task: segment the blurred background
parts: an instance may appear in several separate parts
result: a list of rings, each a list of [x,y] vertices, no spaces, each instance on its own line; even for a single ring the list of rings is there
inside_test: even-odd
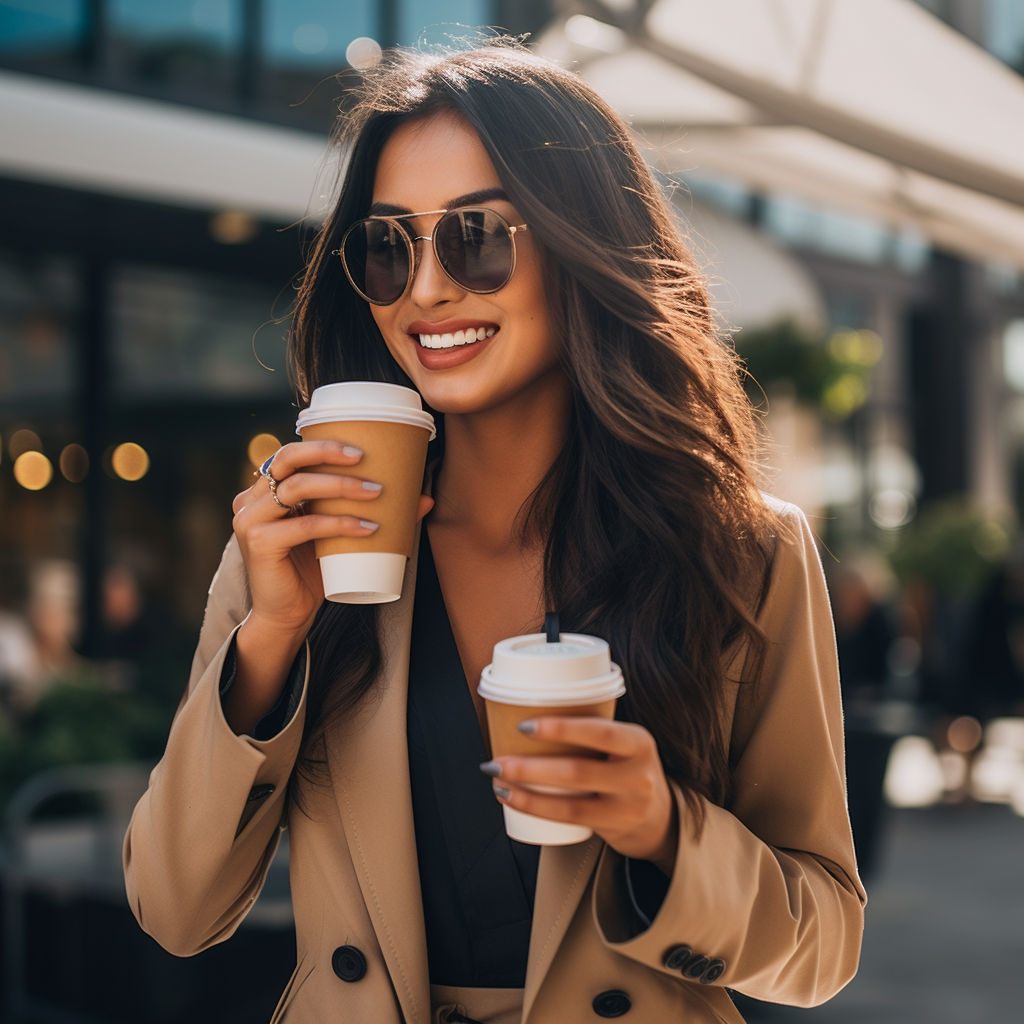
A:
[[[802,1011],[737,1000],[750,1020],[960,1022],[1020,1018],[1024,902],[1024,230],[1024,0],[363,0],[0,0],[0,805],[3,809],[0,1001],[7,1021],[267,1021],[295,960],[284,847],[253,913],[232,941],[185,962],[169,956],[138,930],[125,904],[118,852],[125,822],[163,743],[186,678],[209,583],[230,530],[230,499],[294,428],[283,346],[303,242],[331,197],[335,164],[327,136],[357,77],[388,45],[464,45],[496,25],[585,76],[630,122],[709,275],[721,321],[751,371],[750,394],[766,417],[768,488],[805,509],[823,542],[843,671],[851,818],[871,901],[861,974],[828,1006]]]

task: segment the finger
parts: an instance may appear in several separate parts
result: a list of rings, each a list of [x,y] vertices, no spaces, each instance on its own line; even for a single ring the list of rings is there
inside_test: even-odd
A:
[[[363,537],[372,535],[378,527],[377,523],[348,515],[337,516],[327,515],[306,515],[296,517],[278,518],[258,522],[241,530],[244,535],[249,550],[271,554],[275,553],[283,555],[295,547],[312,540],[338,536]],[[240,531],[236,524],[236,532]]]
[[[532,756],[509,756],[498,758],[481,766],[485,773],[501,780],[501,784],[507,783],[548,785],[585,792],[620,793],[628,789],[632,780],[620,762],[610,762],[593,758],[562,756],[548,757]]]
[[[381,484],[356,477],[331,473],[303,472],[299,471],[284,478],[277,486],[277,494],[282,503],[288,505],[295,505],[302,501],[324,498],[345,498],[360,501],[369,501],[378,497],[383,489]]]
[[[301,468],[326,464],[348,466],[356,465],[361,459],[364,453],[358,447],[333,440],[293,442],[282,447],[274,456],[269,469],[270,473],[279,481]]]
[[[420,495],[416,519],[417,523],[430,512],[433,507],[435,502],[433,498],[427,495]]]
[[[616,805],[610,798],[596,794],[584,794],[568,796],[543,794],[528,791],[511,784],[506,784],[501,780],[494,783],[495,796],[500,802],[525,813],[550,820],[586,826],[596,830],[606,828],[616,821]]]
[[[537,739],[585,747],[620,757],[631,757],[656,750],[653,739],[647,730],[638,725],[596,717],[540,716],[520,723],[520,731]]]

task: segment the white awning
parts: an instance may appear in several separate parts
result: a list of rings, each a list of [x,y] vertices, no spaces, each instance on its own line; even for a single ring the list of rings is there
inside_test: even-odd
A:
[[[7,71],[0,71],[0,175],[210,210],[240,210],[286,223],[317,211],[323,205],[314,195],[325,164],[327,145],[323,136],[243,119]]]
[[[914,226],[940,245],[982,260],[1007,260],[1024,268],[1024,79],[910,0],[638,0],[587,0],[583,3],[565,1],[565,13],[538,39],[538,51],[580,71],[653,148],[652,159],[678,172],[709,170],[740,178],[754,189],[794,193],[809,200],[870,215],[894,227]]]

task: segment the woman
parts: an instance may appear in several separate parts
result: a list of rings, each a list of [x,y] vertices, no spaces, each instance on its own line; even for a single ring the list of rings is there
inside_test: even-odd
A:
[[[230,936],[256,898],[282,829],[288,827],[299,962],[275,1020],[561,1022],[630,1015],[634,1020],[740,1021],[725,986],[757,998],[810,1006],[831,997],[857,969],[864,896],[857,877],[844,799],[842,730],[832,623],[814,543],[799,511],[763,499],[754,482],[755,424],[730,353],[715,336],[706,294],[657,186],[619,119],[580,79],[513,47],[490,47],[451,56],[392,55],[367,81],[364,98],[347,117],[344,143],[351,147],[339,202],[316,241],[297,302],[290,341],[300,396],[331,380],[374,379],[415,386],[442,425],[419,510],[425,520],[399,603],[376,608],[325,604],[310,540],[333,535],[369,536],[378,486],[359,475],[360,451],[328,442],[286,444],[252,487],[235,498],[234,534],[214,582],[189,688],[124,844],[129,899],[142,926],[172,952],[187,956]],[[562,627],[607,638],[628,683],[616,720],[538,718],[535,735],[591,748],[600,758],[489,757],[477,681],[498,639],[538,630],[546,609],[560,612]],[[497,800],[536,815],[593,826],[589,843],[539,850],[506,839]],[[366,500],[366,518],[302,515],[304,501],[337,494]],[[523,782],[570,786],[581,795],[563,798],[524,790]],[[307,471],[324,463],[344,470],[334,475]]]

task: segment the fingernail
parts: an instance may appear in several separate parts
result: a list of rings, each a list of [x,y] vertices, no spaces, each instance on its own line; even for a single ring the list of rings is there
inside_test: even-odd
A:
[[[497,785],[492,787],[496,796],[501,799],[508,800],[512,796],[511,790]]]
[[[520,732],[524,734],[529,735],[536,733],[538,726],[536,720],[525,720],[518,723],[517,727]]]
[[[487,761],[479,765],[480,771],[489,776],[494,777],[500,777],[502,771],[502,767],[500,763],[493,761]]]
[[[375,522],[363,519],[359,520],[359,525],[364,528],[368,530],[375,531],[379,526],[379,524]]]
[[[344,445],[342,451],[346,456],[355,458],[360,457],[364,454],[360,448],[349,445]]]
[[[362,481],[362,488],[367,491],[378,493],[382,490],[382,484],[366,481]]]

